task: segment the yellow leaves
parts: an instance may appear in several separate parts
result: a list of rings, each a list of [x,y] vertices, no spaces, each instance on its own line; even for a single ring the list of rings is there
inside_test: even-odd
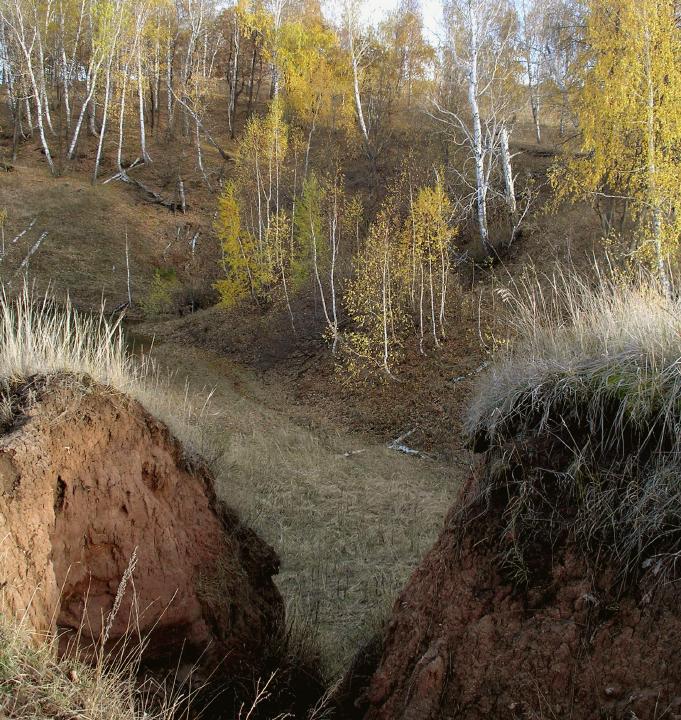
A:
[[[560,195],[592,196],[602,192],[627,198],[632,216],[638,221],[641,239],[645,241],[653,233],[676,245],[678,235],[677,220],[681,206],[681,178],[679,161],[681,151],[681,34],[674,16],[674,4],[668,0],[590,0],[586,37],[590,53],[583,59],[584,69],[583,86],[577,106],[582,132],[582,156],[568,163],[567,173],[555,172],[552,181]],[[662,224],[660,231],[652,229],[653,217],[658,217]]]
[[[451,204],[440,179],[432,186],[422,187],[416,193],[407,216],[402,219],[398,200],[406,194],[403,176],[388,198],[371,227],[364,247],[355,255],[354,264],[355,274],[345,294],[346,309],[354,324],[354,330],[345,337],[345,347],[350,359],[346,369],[355,375],[368,368],[378,368],[388,372],[401,355],[410,335],[416,335],[422,350],[427,325],[436,345],[444,332],[447,287],[450,266],[449,255],[456,229],[450,227]]]
[[[415,200],[411,218],[413,226],[413,232],[411,237],[418,258],[427,261],[436,261],[449,246],[457,231],[449,228],[448,219],[451,214],[451,204],[439,179],[434,187],[425,187],[420,189]]]
[[[355,326],[355,330],[346,336],[344,345],[347,357],[351,361],[347,366],[348,372],[360,372],[365,366],[390,372],[390,367],[400,356],[409,325],[408,308],[408,264],[404,246],[399,241],[400,222],[389,200],[371,226],[364,249],[354,258],[355,275],[348,287],[345,297],[346,309]]]
[[[237,21],[244,33],[259,38],[264,57],[269,61],[272,56],[272,47],[274,31],[272,15],[266,11],[266,9],[261,2],[253,3],[248,0],[239,0],[235,8]]]
[[[270,264],[263,258],[253,237],[242,226],[237,187],[231,180],[225,186],[218,200],[218,211],[215,223],[216,233],[221,243],[223,255],[223,267],[227,277],[214,284],[221,297],[221,302],[224,306],[231,307],[249,296],[257,299],[272,280]]]
[[[346,64],[340,61],[341,52],[336,34],[323,24],[320,17],[318,22],[304,23],[300,21],[286,23],[281,29],[277,59],[284,81],[287,103],[303,124],[308,125],[315,121],[319,115],[328,117],[334,109],[333,98],[349,88],[349,77],[346,71]]]
[[[276,163],[283,162],[288,151],[289,135],[289,128],[284,119],[282,101],[276,97],[271,103],[268,112],[264,117],[252,116],[247,123],[243,136],[239,144],[239,171],[251,174],[253,163],[260,159],[270,163]]]
[[[251,287],[249,272],[249,262],[250,248],[246,243],[246,250],[241,240],[241,226],[239,206],[236,196],[236,185],[230,181],[225,186],[218,200],[218,212],[215,222],[215,230],[222,247],[223,257],[223,266],[228,278],[218,281],[215,285],[221,296],[221,302],[226,306],[231,306],[247,295]]]
[[[218,199],[218,213],[215,224],[216,232],[224,251],[232,254],[237,246],[237,242],[241,229],[240,213],[238,203],[236,196],[236,187],[234,181],[230,181],[226,183],[223,191]]]
[[[223,247],[223,264],[227,277],[216,284],[224,304],[232,305],[250,295],[256,302],[269,301],[275,284],[280,281],[285,284],[295,262],[295,249],[292,242],[291,220],[281,204],[284,190],[282,184],[290,141],[290,129],[284,120],[281,100],[274,99],[265,117],[255,116],[249,120],[239,147],[237,166],[237,182],[227,182],[218,201],[216,231]]]

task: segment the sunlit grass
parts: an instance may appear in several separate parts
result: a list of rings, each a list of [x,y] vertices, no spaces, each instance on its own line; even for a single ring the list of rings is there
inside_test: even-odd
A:
[[[644,570],[652,568],[658,584],[669,575],[681,550],[681,316],[681,300],[665,295],[653,278],[643,276],[629,281],[602,275],[590,280],[562,273],[549,277],[529,276],[510,290],[500,292],[506,310],[500,320],[508,336],[490,372],[480,379],[477,396],[468,417],[467,430],[479,445],[494,448],[498,472],[490,470],[480,488],[481,495],[489,497],[494,489],[503,487],[509,499],[505,516],[514,544],[515,561],[522,563],[522,545],[542,537],[547,544],[566,531],[590,554],[614,561],[623,580],[639,578]],[[531,441],[539,437],[556,447],[557,458],[567,454],[573,459],[565,466],[532,469],[532,460],[522,455],[518,462],[511,446]],[[510,469],[515,462],[527,463],[522,471]],[[560,514],[568,507],[575,513]]]
[[[186,385],[181,393],[175,380],[167,373],[161,373],[149,356],[132,354],[127,344],[121,318],[110,318],[102,310],[93,314],[76,311],[67,298],[62,305],[48,295],[37,295],[26,284],[16,296],[9,296],[5,290],[0,297],[0,377],[5,385],[15,385],[35,375],[67,374],[86,377],[101,385],[122,393],[139,401],[153,415],[166,423],[189,451],[202,452],[210,456],[211,450],[202,429],[202,417],[209,412],[210,391],[192,393]]]

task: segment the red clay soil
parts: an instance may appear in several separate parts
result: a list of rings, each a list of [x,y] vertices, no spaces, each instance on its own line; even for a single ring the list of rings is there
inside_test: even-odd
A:
[[[199,463],[190,461],[166,427],[151,417],[139,404],[102,387],[74,388],[74,381],[37,378],[20,389],[16,401],[25,404],[12,426],[0,439],[0,588],[4,588],[4,609],[28,621],[37,632],[66,631],[66,637],[82,629],[82,644],[100,638],[105,625],[109,624],[109,645],[121,639],[130,628],[150,639],[145,658],[150,662],[177,662],[180,655],[191,662],[203,652],[203,662],[221,661],[224,671],[252,670],[266,643],[282,622],[284,604],[271,578],[278,570],[278,558],[272,550],[216,499],[211,474]],[[108,620],[121,582],[134,556],[137,560],[114,618]]]
[[[499,570],[498,551],[499,516],[481,514],[466,525],[462,535],[459,505],[479,480],[474,475],[451,511],[439,539],[417,569],[394,606],[384,641],[383,655],[363,695],[356,702],[367,720],[482,720],[520,718],[570,718],[576,720],[600,718],[681,718],[681,614],[678,591],[670,588],[650,602],[644,594],[632,592],[615,598],[612,593],[613,577],[607,570],[594,578],[581,554],[566,542],[545,550],[542,577],[525,590],[515,590]]]

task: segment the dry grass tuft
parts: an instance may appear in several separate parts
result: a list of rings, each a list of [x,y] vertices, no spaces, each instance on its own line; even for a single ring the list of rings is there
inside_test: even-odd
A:
[[[612,560],[619,569],[622,582],[654,576],[656,584],[668,579],[681,555],[681,300],[667,298],[653,281],[644,277],[633,283],[620,283],[603,275],[594,283],[560,273],[550,278],[531,278],[502,295],[508,311],[503,320],[511,330],[510,341],[487,376],[481,380],[477,397],[468,418],[467,429],[479,447],[492,447],[496,461],[480,491],[488,498],[499,488],[506,499],[505,534],[516,539],[503,555],[507,567],[518,580],[526,579],[525,551],[540,539],[548,545],[560,536],[571,535],[592,557]],[[521,470],[510,446],[544,436],[554,445],[554,456],[568,457],[562,466]]]
[[[128,350],[120,317],[114,320],[107,317],[101,309],[98,314],[80,313],[67,300],[63,306],[47,295],[37,296],[26,284],[19,294],[11,298],[4,290],[0,296],[0,381],[5,386],[0,391],[0,424],[12,413],[10,388],[33,375],[67,374],[77,377],[87,376],[99,384],[111,388],[137,400],[153,415],[167,424],[188,450],[205,455],[210,459],[212,449],[202,429],[202,417],[209,412],[210,392],[192,397],[186,385],[182,394],[175,390],[176,384],[171,376],[162,374],[148,356],[135,356]]]
[[[11,718],[71,718],[78,715],[109,720],[137,717],[130,694],[130,685],[111,675],[102,675],[92,668],[69,660],[62,662],[57,661],[54,649],[49,643],[35,643],[27,632],[14,623],[0,615],[0,711]]]
[[[144,643],[126,647],[126,651],[109,656],[98,651],[95,663],[81,663],[73,653],[59,658],[57,652],[58,638],[37,637],[19,623],[0,613],[0,716],[16,720],[71,720],[76,717],[91,720],[169,720],[185,713],[195,691],[167,681],[158,682],[150,676],[142,682],[138,675]]]
[[[624,285],[602,275],[595,286],[578,276],[559,274],[542,281],[536,277],[527,279],[511,291],[500,292],[507,308],[502,322],[509,330],[509,344],[480,388],[468,417],[467,430],[472,434],[482,431],[492,437],[507,424],[515,426],[539,410],[545,420],[562,404],[584,402],[599,416],[603,406],[611,400],[621,405],[619,424],[603,429],[614,436],[626,421],[646,425],[655,419],[671,430],[676,420],[681,388],[679,365],[681,361],[681,301],[666,298],[654,282],[642,278],[634,284]]]

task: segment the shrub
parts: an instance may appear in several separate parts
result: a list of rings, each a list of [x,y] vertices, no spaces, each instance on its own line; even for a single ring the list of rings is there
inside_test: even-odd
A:
[[[145,313],[148,317],[154,317],[173,312],[177,309],[179,295],[182,289],[182,285],[177,277],[175,269],[171,268],[156,268],[154,275],[148,294],[142,303],[142,307]]]

